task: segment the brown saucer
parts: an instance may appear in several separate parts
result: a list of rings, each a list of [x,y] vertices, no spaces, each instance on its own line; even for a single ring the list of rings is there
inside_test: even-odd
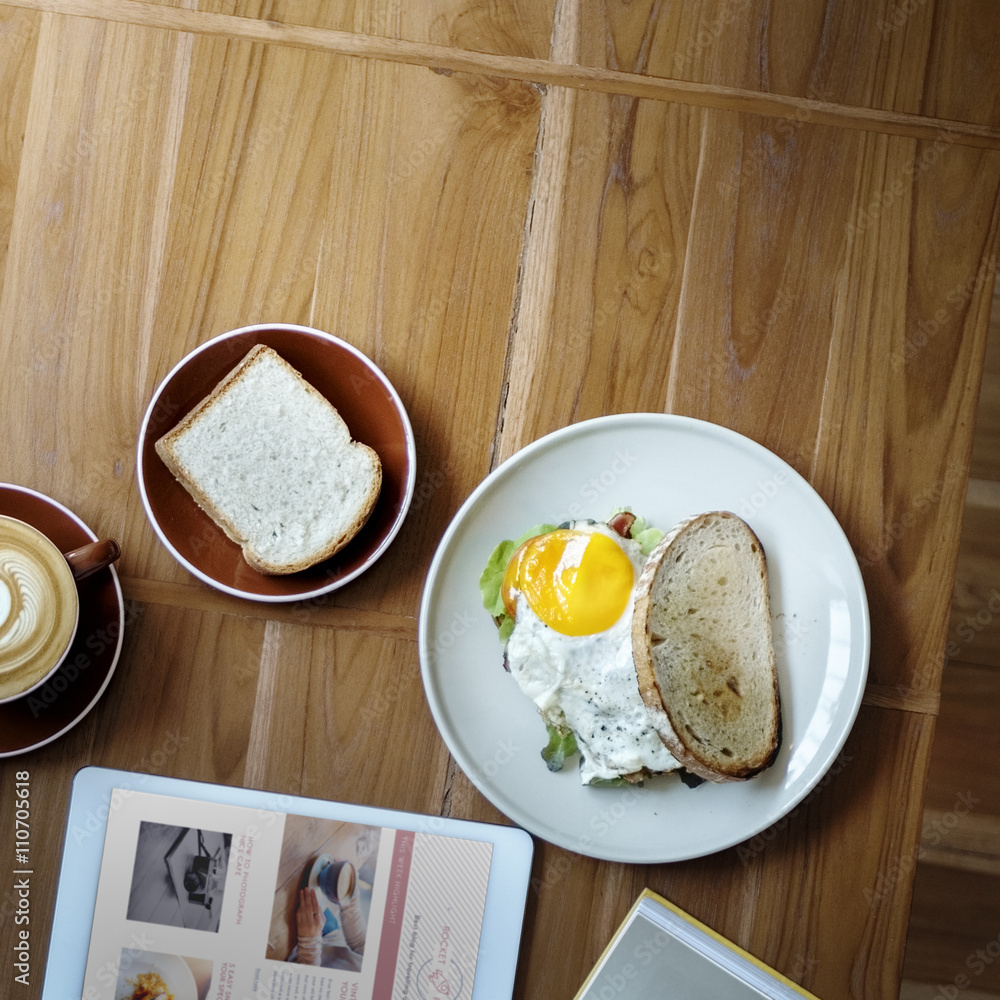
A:
[[[12,756],[34,750],[58,738],[84,718],[105,691],[119,660],[124,628],[124,604],[116,570],[110,565],[78,583],[80,599],[79,624],[71,649],[62,665],[46,684],[13,701],[0,704],[0,757]],[[0,484],[0,513],[18,518],[43,531],[64,552],[98,539],[84,522],[61,504],[33,490],[10,484]]]
[[[415,446],[409,420],[399,397],[382,372],[356,348],[331,335],[310,328],[285,324],[249,326],[215,337],[185,357],[164,379],[148,406],[139,437],[137,467],[140,494],[150,523],[168,550],[189,571],[216,589],[244,598],[273,602],[300,600],[333,591],[358,576],[381,556],[400,528],[412,497],[415,474]],[[338,409],[354,438],[376,449],[383,466],[382,490],[373,513],[358,535],[334,557],[303,571],[285,576],[266,576],[247,565],[239,546],[230,540],[198,506],[155,453],[155,441],[178,422],[258,343],[267,344],[280,354]]]

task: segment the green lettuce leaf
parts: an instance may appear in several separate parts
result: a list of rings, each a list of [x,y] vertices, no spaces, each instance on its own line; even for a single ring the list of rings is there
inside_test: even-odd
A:
[[[632,537],[639,542],[642,553],[647,556],[651,553],[656,546],[663,537],[664,532],[656,527],[648,527],[636,533],[633,524]]]
[[[546,723],[549,738],[548,745],[541,751],[541,755],[549,770],[554,772],[561,770],[567,757],[571,756],[578,751],[575,736],[572,730],[565,726]]]
[[[644,517],[636,515],[630,530],[631,537],[639,543],[643,554],[648,556],[663,537],[663,531],[650,525]]]

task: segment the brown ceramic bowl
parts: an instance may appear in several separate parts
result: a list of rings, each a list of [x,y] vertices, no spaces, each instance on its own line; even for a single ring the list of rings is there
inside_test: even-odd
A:
[[[137,462],[139,491],[150,523],[167,549],[190,572],[219,591],[268,603],[308,599],[338,589],[361,574],[381,556],[400,529],[412,497],[415,475],[415,446],[410,422],[398,395],[383,373],[359,350],[336,337],[310,328],[286,324],[263,324],[241,328],[212,339],[186,356],[164,379],[149,403],[139,436]],[[199,507],[155,453],[155,441],[174,426],[227,375],[253,346],[262,343],[273,348],[338,409],[353,437],[376,450],[383,465],[382,490],[372,515],[355,538],[328,560],[292,575],[272,576],[259,573],[247,564],[240,549]]]

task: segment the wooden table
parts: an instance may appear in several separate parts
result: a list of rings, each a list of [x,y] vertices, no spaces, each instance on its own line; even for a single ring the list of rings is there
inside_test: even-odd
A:
[[[0,385],[4,431],[0,479],[44,491],[123,544],[120,571],[129,614],[121,666],[97,708],[58,742],[2,763],[3,857],[12,846],[14,773],[30,772],[36,878],[31,899],[34,983],[40,986],[70,777],[89,762],[460,817],[505,821],[451,761],[423,699],[416,644],[418,599],[436,545],[458,505],[496,464],[542,434],[584,418],[624,411],[667,411],[716,421],[759,441],[801,471],[833,509],[859,557],[869,595],[873,638],[870,679],[860,714],[835,774],[756,850],[649,868],[595,861],[539,842],[515,993],[520,998],[571,998],[637,893],[648,884],[827,1000],[897,996],[979,380],[1000,228],[1000,15],[993,0],[967,2],[547,0],[397,2],[24,0],[0,6]],[[137,495],[134,454],[141,413],[158,382],[183,354],[218,333],[259,320],[305,323],[340,335],[370,355],[398,388],[415,428],[419,465],[416,501],[392,549],[370,572],[303,617],[300,608],[247,603],[207,588],[172,561],[147,524]],[[4,916],[0,945],[7,977],[15,928]],[[7,877],[0,890],[8,916],[15,900]]]

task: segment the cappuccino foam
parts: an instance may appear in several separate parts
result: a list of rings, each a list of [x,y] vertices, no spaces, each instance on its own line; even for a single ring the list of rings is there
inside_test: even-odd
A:
[[[77,626],[78,598],[72,572],[62,554],[50,540],[31,526],[12,518],[0,516],[0,698],[10,698],[26,692],[44,679],[61,660],[71,642]]]

